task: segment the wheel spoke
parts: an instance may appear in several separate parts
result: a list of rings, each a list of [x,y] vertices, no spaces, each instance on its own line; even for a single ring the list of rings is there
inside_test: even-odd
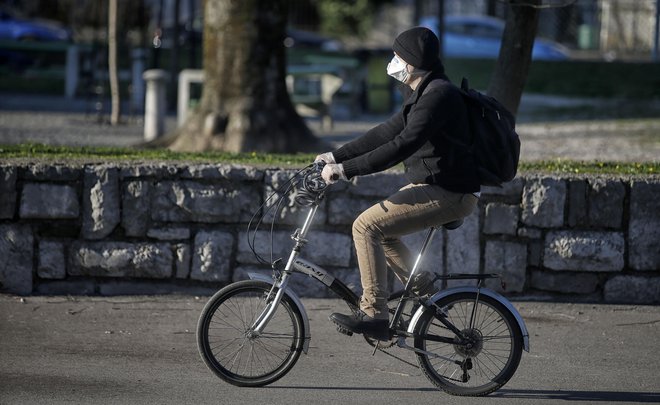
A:
[[[265,299],[270,289],[270,285],[259,281],[244,281],[229,286],[219,292],[210,300],[200,318],[198,329],[198,339],[200,352],[207,365],[221,378],[233,384],[243,386],[258,386],[270,383],[285,375],[299,357],[304,340],[302,336],[302,316],[290,299],[285,296],[264,330],[258,336],[250,332],[256,320],[268,305]]]
[[[500,387],[510,378],[517,367],[522,349],[521,341],[515,322],[513,315],[501,304],[488,296],[480,296],[477,302],[476,294],[467,292],[446,297],[435,303],[446,311],[446,319],[458,329],[466,340],[462,343],[453,344],[425,341],[423,336],[432,335],[456,338],[450,330],[435,319],[432,313],[425,314],[420,320],[416,330],[415,347],[434,354],[438,357],[421,353],[417,355],[420,366],[426,375],[439,387],[451,393],[462,395],[484,395]],[[466,376],[468,381],[463,381]]]

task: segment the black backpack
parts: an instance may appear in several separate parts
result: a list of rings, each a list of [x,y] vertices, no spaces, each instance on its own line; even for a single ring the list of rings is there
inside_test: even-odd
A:
[[[515,130],[515,117],[500,103],[496,99],[469,88],[467,79],[463,78],[461,85],[461,90],[467,107],[469,126],[472,138],[470,144],[466,145],[473,156],[478,169],[480,184],[486,186],[496,186],[501,187],[502,183],[512,180],[517,173],[520,151],[520,139]]]

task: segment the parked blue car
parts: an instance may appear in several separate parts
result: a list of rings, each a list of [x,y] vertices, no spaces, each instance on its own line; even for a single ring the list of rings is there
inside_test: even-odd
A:
[[[445,17],[445,26],[443,44],[444,58],[498,58],[505,22],[494,17],[482,16],[451,15]],[[570,58],[568,49],[563,45],[549,40],[537,37],[535,40],[532,55],[532,60],[566,60]],[[421,25],[432,30],[437,35],[438,31],[437,24],[438,18],[434,16],[422,18]]]
[[[59,26],[55,23],[43,21],[22,19],[16,16],[9,11],[4,9],[0,9],[0,40],[33,41],[71,41],[71,35],[70,31]]]

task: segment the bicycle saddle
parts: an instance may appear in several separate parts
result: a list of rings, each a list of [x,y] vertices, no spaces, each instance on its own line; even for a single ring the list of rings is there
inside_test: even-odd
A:
[[[453,230],[459,228],[464,222],[464,218],[463,220],[462,218],[457,220],[451,221],[442,225],[442,227],[443,227],[448,230]]]

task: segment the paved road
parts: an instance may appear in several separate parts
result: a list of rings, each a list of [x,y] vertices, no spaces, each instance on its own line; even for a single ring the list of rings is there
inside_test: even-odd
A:
[[[635,104],[627,100],[624,104],[619,100],[595,100],[525,95],[522,102],[517,129],[522,139],[521,160],[550,160],[560,158],[578,160],[635,161],[656,161],[660,152],[660,101]],[[56,145],[97,146],[130,146],[143,142],[143,125],[141,116],[126,114],[122,125],[113,127],[107,124],[107,115],[97,116],[91,108],[91,104],[82,100],[67,100],[60,97],[48,96],[6,95],[0,94],[0,144],[14,144],[28,142]],[[318,119],[309,119],[307,123],[315,134],[337,146],[355,138],[384,120],[388,116],[361,116],[354,119],[338,119],[332,129],[322,128]],[[173,131],[176,127],[175,117],[169,116],[166,121],[166,131]],[[620,120],[628,117],[636,117],[631,120]]]
[[[372,357],[370,349],[360,336],[347,337],[336,332],[326,317],[333,311],[345,309],[341,301],[330,299],[303,299],[311,321],[312,341],[309,354],[302,357],[291,372],[273,385],[263,388],[238,388],[224,383],[208,371],[198,356],[194,332],[197,319],[207,297],[118,297],[106,298],[28,297],[0,296],[0,404],[239,404],[383,404],[404,403],[427,404],[449,403],[454,404],[551,404],[660,403],[660,307],[518,302],[514,303],[525,319],[531,336],[531,353],[524,353],[518,372],[504,388],[487,398],[458,398],[435,390],[419,370],[381,354]],[[393,349],[404,358],[413,360],[409,353]]]

